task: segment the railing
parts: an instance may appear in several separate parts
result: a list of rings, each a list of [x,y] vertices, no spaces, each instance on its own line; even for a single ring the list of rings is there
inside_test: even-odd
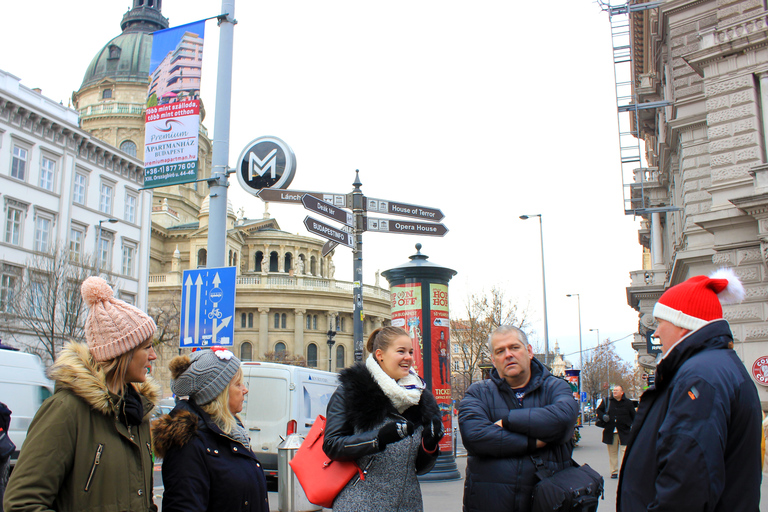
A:
[[[134,115],[143,113],[145,108],[145,104],[135,103],[120,103],[110,102],[94,105],[90,105],[79,110],[78,112],[81,118],[95,115],[113,113]]]

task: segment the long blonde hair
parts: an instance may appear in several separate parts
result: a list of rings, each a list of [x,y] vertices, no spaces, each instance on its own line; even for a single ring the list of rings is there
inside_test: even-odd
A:
[[[243,375],[242,369],[240,367],[237,372],[222,392],[212,401],[207,404],[200,406],[202,410],[206,412],[217,426],[222,429],[223,433],[229,434],[234,430],[238,418],[229,410],[229,389],[232,382],[238,382],[242,381]]]

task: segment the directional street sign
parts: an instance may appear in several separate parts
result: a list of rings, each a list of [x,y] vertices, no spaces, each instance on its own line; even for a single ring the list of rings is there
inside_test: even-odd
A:
[[[236,267],[224,267],[222,268],[208,268],[183,271],[180,329],[180,347],[208,347],[214,345],[233,345],[234,333],[235,289]]]
[[[349,226],[354,226],[354,219],[352,213],[338,208],[333,205],[306,193],[302,198],[302,203],[305,208],[311,211],[340,222],[341,222]]]
[[[304,220],[304,224],[307,230],[315,234],[340,244],[345,245],[351,248],[354,246],[352,234],[346,232],[317,220],[307,216]]]
[[[302,196],[309,195],[317,198],[336,207],[347,207],[347,195],[321,192],[294,190],[288,190],[268,189],[264,188],[258,193],[258,197],[267,202],[277,202],[302,203]]]
[[[368,217],[367,220],[367,231],[409,234],[431,236],[444,236],[448,230],[445,225],[438,223],[432,223],[405,221]]]
[[[438,222],[444,218],[442,211],[438,209],[380,199],[366,197],[365,203],[368,212],[417,218],[428,221]]]

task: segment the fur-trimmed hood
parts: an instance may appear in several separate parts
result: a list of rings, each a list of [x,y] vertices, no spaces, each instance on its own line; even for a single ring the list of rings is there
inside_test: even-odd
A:
[[[381,424],[388,415],[398,415],[397,411],[390,400],[375,381],[367,368],[362,363],[358,363],[341,371],[339,377],[348,417],[354,428],[361,430],[371,430]],[[418,404],[404,411],[401,415],[416,425],[428,425],[433,417],[440,415],[439,409],[435,400],[431,393],[425,389]]]
[[[68,390],[89,404],[91,408],[109,417],[115,414],[115,406],[110,397],[105,374],[91,355],[86,343],[70,342],[65,345],[54,365],[48,371],[48,376],[56,382],[56,388]],[[144,383],[133,385],[137,392],[146,400],[144,404],[144,416],[146,417],[160,398],[160,388],[149,375]]]

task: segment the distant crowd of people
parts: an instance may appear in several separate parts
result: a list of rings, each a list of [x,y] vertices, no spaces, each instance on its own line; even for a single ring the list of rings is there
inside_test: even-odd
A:
[[[85,328],[86,343],[68,343],[49,372],[57,391],[41,406],[31,425],[2,500],[4,511],[158,510],[153,500],[153,457],[163,458],[163,511],[269,511],[265,475],[239,416],[248,390],[237,357],[219,346],[176,357],[169,364],[176,407],[150,425],[149,417],[158,399],[158,387],[147,374],[156,355],[152,346],[156,325],[146,313],[118,299],[104,280],[91,276],[81,287],[89,312]],[[743,300],[744,288],[732,271],[720,271],[711,277],[696,276],[665,291],[653,310],[662,351],[654,384],[642,394],[637,410],[619,385],[596,409],[597,425],[604,428],[602,441],[608,448],[611,478],[618,478],[617,512],[662,511],[759,511],[762,458],[762,411],[755,386],[733,347],[733,337],[720,303]],[[367,342],[368,359],[339,372],[340,384],[328,403],[323,450],[332,461],[356,461],[362,472],[345,486],[332,504],[335,511],[422,511],[423,505],[418,476],[431,470],[440,452],[439,443],[444,434],[441,415],[434,397],[413,367],[414,344],[406,331],[389,325],[372,332]],[[554,376],[536,358],[523,330],[503,324],[492,333],[487,346],[494,367],[489,378],[471,385],[460,405],[458,421],[468,456],[462,509],[467,512],[531,512],[531,494],[539,479],[536,460],[553,474],[570,467],[578,407],[568,382]],[[0,403],[0,436],[9,429]]]

